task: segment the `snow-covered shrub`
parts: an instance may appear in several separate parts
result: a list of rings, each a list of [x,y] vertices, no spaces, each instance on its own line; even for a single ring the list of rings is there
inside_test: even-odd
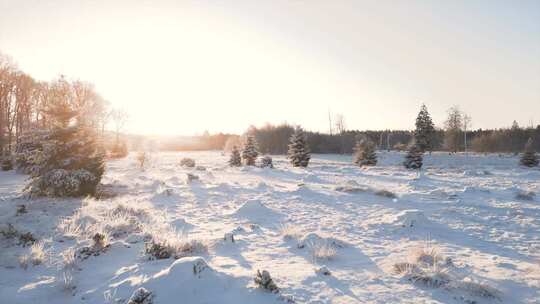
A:
[[[16,211],[16,216],[21,216],[19,215],[26,214],[28,212],[26,208],[26,205],[22,204],[23,205],[18,205]]]
[[[241,166],[241,158],[240,153],[237,147],[235,146],[233,146],[231,152],[230,158],[228,162],[230,167],[236,167]]]
[[[309,148],[307,144],[306,135],[300,127],[296,127],[295,130],[290,139],[290,143],[288,149],[287,156],[289,160],[294,167],[307,167],[311,157]]]
[[[337,251],[334,245],[333,245],[326,241],[321,241],[323,242],[314,242],[308,245],[313,261],[326,261],[335,258]]]
[[[410,254],[407,262],[401,262],[393,264],[393,269],[394,273],[401,275],[409,281],[433,288],[442,288],[453,294],[457,292],[464,292],[472,296],[499,299],[499,291],[487,285],[475,282],[473,282],[468,278],[463,279],[452,271],[454,266],[452,260],[448,258],[444,258],[439,252],[437,248],[432,247],[428,245],[423,248],[413,250]]]
[[[396,194],[390,191],[382,189],[378,190],[375,190],[374,193],[375,195],[384,197],[389,198],[395,198],[397,197]]]
[[[263,168],[267,167],[269,168],[273,168],[273,162],[272,157],[268,156],[264,156],[261,160],[261,164],[260,167]]]
[[[538,156],[534,150],[532,138],[529,138],[525,146],[524,152],[523,153],[520,159],[520,164],[527,167],[534,167],[539,165],[539,160]]]
[[[194,159],[185,157],[180,160],[180,166],[185,167],[187,167],[192,168],[196,166],[196,163]]]
[[[245,164],[246,165],[250,166],[254,166],[255,164],[256,159],[258,155],[258,150],[257,143],[255,137],[251,135],[247,135],[243,150],[242,151],[242,158]]]
[[[298,240],[303,236],[303,232],[301,230],[298,226],[290,224],[283,224],[279,227],[280,235],[286,240]]]
[[[407,169],[419,169],[422,167],[423,163],[423,153],[416,143],[412,143],[414,144],[411,144],[408,151],[403,164]]]
[[[330,270],[327,267],[323,265],[324,266],[318,267],[320,268],[315,269],[315,273],[319,274],[320,275],[330,276],[331,274]]]
[[[364,166],[375,166],[377,163],[377,155],[375,151],[375,145],[370,139],[364,138],[356,142],[356,144],[354,148],[353,163],[361,167]]]
[[[279,289],[276,284],[275,284],[268,271],[264,270],[262,272],[258,270],[257,269],[257,273],[254,279],[255,284],[260,288],[269,291],[273,293],[275,293],[279,292]]]
[[[232,233],[225,233],[224,236],[224,242],[229,243],[235,243],[235,241],[234,234]]]
[[[190,183],[194,181],[198,181],[199,180],[199,176],[191,173],[188,173],[186,174],[187,178],[187,182]]]
[[[109,241],[109,235],[104,232],[96,232],[91,239],[92,243],[91,246],[87,246],[80,248],[76,255],[78,257],[82,259],[86,259],[92,256],[98,256],[103,253],[107,251],[110,246]]]
[[[140,287],[132,294],[127,303],[128,304],[152,304],[153,302],[154,294],[143,287]]]
[[[30,246],[29,255],[29,261],[30,261],[32,265],[36,266],[44,263],[47,259],[48,255],[47,256],[47,252],[45,249],[45,245],[43,241],[39,241],[34,243],[34,244]]]
[[[184,257],[191,256],[204,253],[208,251],[208,248],[206,244],[198,240],[192,239],[190,240],[186,235],[177,233],[173,231],[153,231],[157,234],[151,236],[151,239],[145,243],[145,252],[149,257],[151,259],[164,259],[171,258],[178,259]]]
[[[31,196],[81,196],[94,194],[104,172],[104,162],[103,155],[99,150],[95,133],[89,127],[79,123],[72,125],[71,121],[75,114],[63,108],[56,110],[58,117],[47,138],[40,143],[42,149],[35,149],[29,152],[30,156],[26,159],[31,161],[31,179],[26,189]]]

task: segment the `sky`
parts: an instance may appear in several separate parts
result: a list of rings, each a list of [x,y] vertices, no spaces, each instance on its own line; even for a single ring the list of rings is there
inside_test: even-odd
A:
[[[328,114],[343,114],[348,129],[413,129],[415,117],[422,103],[426,104],[437,126],[442,126],[449,107],[456,105],[472,117],[472,128],[508,127],[516,119],[520,125],[540,124],[540,1],[458,0],[397,0],[349,1],[291,0],[257,1],[253,0],[191,1],[154,0],[150,1],[0,0],[0,52],[11,56],[21,69],[39,80],[52,80],[60,75],[92,82],[99,93],[115,107],[125,109],[129,114],[128,132],[148,134],[185,135],[222,132],[242,133],[251,125],[288,122],[315,131],[329,132]]]

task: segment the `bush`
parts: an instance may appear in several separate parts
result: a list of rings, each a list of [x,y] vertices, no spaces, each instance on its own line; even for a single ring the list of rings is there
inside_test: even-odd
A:
[[[154,296],[152,292],[142,287],[140,287],[135,291],[129,299],[127,303],[128,304],[152,304]]]
[[[183,167],[187,167],[192,168],[196,166],[195,160],[186,157],[181,159],[180,164]]]
[[[275,284],[268,271],[264,270],[261,272],[257,269],[257,273],[254,279],[255,284],[260,288],[271,292],[275,293],[279,292],[279,289],[276,284]]]
[[[260,167],[263,168],[267,167],[269,168],[273,168],[273,162],[272,157],[268,156],[264,156],[261,160],[261,163]]]

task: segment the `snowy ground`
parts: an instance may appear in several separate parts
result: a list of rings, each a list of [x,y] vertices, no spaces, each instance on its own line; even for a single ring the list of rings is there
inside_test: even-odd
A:
[[[142,286],[154,293],[154,303],[347,303],[540,303],[540,170],[518,168],[516,156],[453,155],[438,153],[425,157],[425,167],[420,175],[401,168],[402,154],[380,152],[380,166],[363,170],[350,164],[350,156],[315,155],[307,169],[291,168],[282,157],[274,157],[275,169],[226,167],[227,156],[215,152],[194,153],[161,153],[152,155],[151,167],[143,171],[137,168],[134,153],[125,159],[110,161],[103,182],[116,196],[102,199],[28,200],[19,197],[26,176],[10,172],[0,172],[0,258],[0,303],[125,303],[136,289]],[[452,278],[443,285],[430,284],[396,273],[394,265],[401,262],[414,263],[419,250],[427,247],[436,249],[445,262],[443,278]],[[200,240],[208,247],[178,259],[150,260],[144,252],[144,242],[150,238],[163,239]],[[106,249],[88,257],[66,258],[92,243],[91,238],[96,231],[106,233],[109,244]],[[253,281],[257,269],[269,271],[281,292],[277,295],[257,288]],[[20,234],[31,232],[43,248],[20,245]],[[181,168],[178,161],[185,156],[193,157],[201,168]],[[186,172],[199,176],[199,181],[187,182]],[[331,275],[315,272],[325,264]],[[235,242],[224,241],[226,232],[234,235]],[[530,197],[515,197],[519,192]]]

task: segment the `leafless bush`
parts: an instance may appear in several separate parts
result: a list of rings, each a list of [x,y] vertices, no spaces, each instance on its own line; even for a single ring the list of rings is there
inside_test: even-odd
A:
[[[180,164],[183,167],[187,167],[192,168],[196,166],[195,160],[191,159],[193,158],[188,158],[186,157],[181,159]]]

